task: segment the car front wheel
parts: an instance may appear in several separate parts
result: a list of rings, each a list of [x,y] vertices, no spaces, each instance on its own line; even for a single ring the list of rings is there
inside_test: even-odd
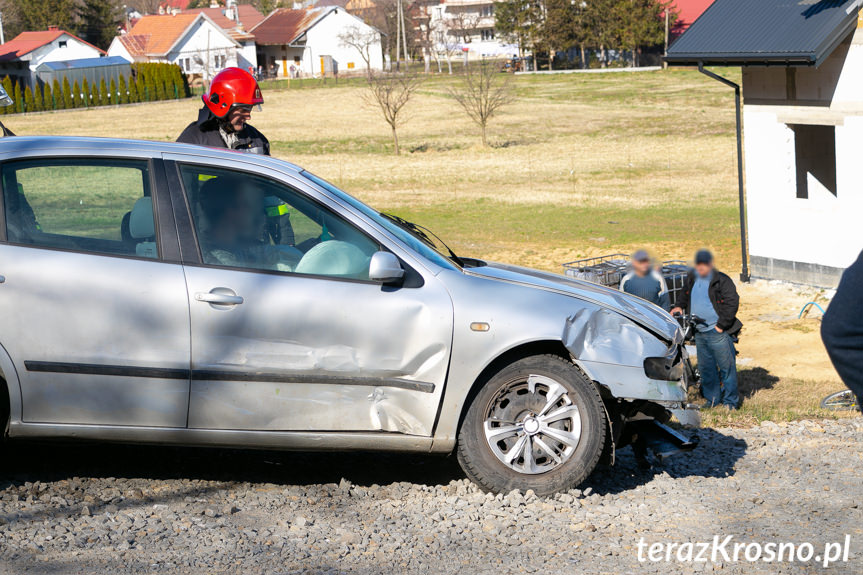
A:
[[[517,488],[523,491],[531,489],[538,495],[548,495],[577,486],[590,475],[602,454],[607,426],[603,405],[597,388],[573,363],[556,356],[534,356],[514,362],[491,377],[472,401],[459,431],[457,455],[459,463],[469,478],[485,490],[505,493]]]

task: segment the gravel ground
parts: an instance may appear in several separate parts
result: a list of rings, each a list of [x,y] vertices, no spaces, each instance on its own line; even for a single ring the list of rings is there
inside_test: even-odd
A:
[[[719,571],[723,573],[822,573],[821,564],[745,562],[669,563],[638,562],[638,542],[699,542],[732,535],[737,542],[811,542],[819,552],[825,543],[851,538],[849,563],[835,563],[827,573],[863,573],[863,418],[835,422],[805,422],[736,430],[700,430],[701,444],[697,450],[649,470],[639,470],[628,449],[620,451],[616,468],[598,470],[583,488],[543,500],[529,492],[495,496],[482,493],[463,477],[453,459],[371,454],[307,454],[95,445],[21,444],[5,447],[0,475],[0,573],[523,573],[682,573]]]

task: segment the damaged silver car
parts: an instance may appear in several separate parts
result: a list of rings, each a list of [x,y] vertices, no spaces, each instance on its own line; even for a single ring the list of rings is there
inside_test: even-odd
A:
[[[692,444],[665,425],[675,411],[682,420],[687,399],[686,356],[678,323],[662,309],[626,294],[556,275],[457,256],[424,227],[376,211],[303,169],[276,159],[178,144],[120,140],[42,137],[3,139],[0,150],[3,193],[0,199],[0,412],[8,438],[42,437],[300,450],[384,450],[455,454],[467,475],[484,489],[503,492],[516,488],[547,494],[574,486],[586,479],[603,456],[613,463],[615,450],[627,443],[663,456]]]

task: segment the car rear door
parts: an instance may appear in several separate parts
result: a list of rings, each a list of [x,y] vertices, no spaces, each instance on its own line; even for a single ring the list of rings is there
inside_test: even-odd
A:
[[[432,432],[447,373],[451,348],[453,311],[448,293],[430,273],[426,279],[413,269],[404,287],[390,288],[368,280],[368,257],[383,246],[322,197],[285,183],[286,176],[255,169],[255,175],[177,156],[177,168],[166,170],[176,191],[173,198],[192,214],[188,235],[177,215],[180,234],[192,243],[182,243],[190,299],[192,346],[192,379],[189,427],[277,431],[384,431],[426,436]],[[265,243],[255,241],[252,248],[232,249],[229,235],[238,222],[263,226],[270,231]],[[265,210],[248,212],[239,198],[247,193],[262,194]],[[243,237],[259,237],[258,228]],[[254,213],[267,214],[255,224]],[[219,207],[232,206],[224,214]]]
[[[20,381],[23,423],[76,424],[123,426],[185,427],[188,409],[190,344],[188,300],[169,197],[165,196],[164,171],[160,158],[82,156],[42,157],[36,156],[2,162],[2,218],[0,229],[0,341],[13,360]]]

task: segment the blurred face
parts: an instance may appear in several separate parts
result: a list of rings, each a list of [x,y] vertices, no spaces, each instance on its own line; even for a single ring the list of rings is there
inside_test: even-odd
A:
[[[713,268],[713,263],[700,263],[696,264],[695,268],[698,275],[702,277],[706,277],[712,272]]]
[[[246,124],[251,118],[252,106],[235,106],[228,114],[227,122],[235,132],[239,132],[244,128]]]
[[[220,219],[214,223],[212,234],[223,242],[230,244],[241,243],[255,240],[263,225],[264,215],[262,207],[262,195],[254,186],[244,185],[234,191],[230,202],[226,207]]]
[[[637,260],[633,261],[632,265],[633,269],[639,276],[643,276],[648,274],[650,270],[650,259],[645,259],[643,260]]]

